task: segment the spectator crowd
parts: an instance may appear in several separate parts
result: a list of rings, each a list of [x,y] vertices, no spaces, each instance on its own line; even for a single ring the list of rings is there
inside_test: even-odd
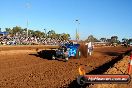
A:
[[[2,32],[0,27],[0,45],[35,45],[33,44],[37,45],[35,44],[40,45],[40,44],[43,45],[57,45],[67,43],[69,42],[70,35],[65,33],[63,33],[59,34],[54,31],[55,30],[49,30],[46,34],[46,30],[45,28],[45,33],[38,30],[36,31],[30,29],[29,28],[27,33],[27,28],[22,28],[18,26],[11,28],[5,28],[5,30],[6,31]]]
[[[8,36],[1,36],[0,39],[0,45],[40,45],[38,44],[45,45],[57,45],[66,43],[70,42],[67,40],[63,40],[58,38],[58,39],[52,38],[48,38],[44,37],[46,38],[41,37],[43,38],[39,37],[34,36],[36,37],[27,37],[16,35],[18,36],[12,36],[14,37]]]

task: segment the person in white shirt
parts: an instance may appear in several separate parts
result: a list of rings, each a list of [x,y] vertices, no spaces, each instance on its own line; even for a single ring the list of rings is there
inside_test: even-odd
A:
[[[87,53],[90,55],[92,55],[93,45],[92,47],[92,42],[87,43],[84,45],[87,45]]]

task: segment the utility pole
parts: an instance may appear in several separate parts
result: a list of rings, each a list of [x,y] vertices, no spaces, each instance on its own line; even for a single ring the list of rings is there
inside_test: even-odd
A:
[[[27,20],[27,39],[28,37],[28,18]]]
[[[77,25],[76,32],[76,40],[78,43],[79,40],[79,36],[80,38],[79,33],[79,24],[80,24],[79,20],[76,20]]]
[[[47,38],[46,29],[44,29],[45,33],[45,38]]]

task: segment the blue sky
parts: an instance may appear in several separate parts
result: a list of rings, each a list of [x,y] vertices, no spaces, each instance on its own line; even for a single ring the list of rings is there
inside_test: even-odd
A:
[[[111,36],[116,35],[118,36],[120,40],[125,37],[128,38],[132,38],[132,0],[0,0],[0,26],[4,32],[4,28],[8,27],[21,26],[22,28],[26,28],[26,21],[28,18],[29,22],[29,28],[31,29],[43,31],[44,27],[45,29],[46,27],[47,31],[52,29],[56,31],[58,33],[67,33],[71,34],[72,39],[75,39],[75,31],[77,27],[75,20],[78,19],[80,23],[79,28],[80,37],[81,39],[85,39],[91,34],[95,36],[95,37],[99,39],[102,37],[110,38]],[[29,8],[26,8],[26,3],[30,3]]]

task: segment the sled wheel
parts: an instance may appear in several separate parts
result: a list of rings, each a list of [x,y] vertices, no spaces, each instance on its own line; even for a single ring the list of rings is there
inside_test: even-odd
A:
[[[53,54],[52,56],[52,60],[55,60],[55,56]]]
[[[81,53],[79,49],[77,52],[77,57],[75,58],[80,59],[81,57]]]
[[[80,59],[81,57],[81,53],[80,49],[78,49],[75,57],[76,59]]]
[[[65,57],[65,61],[67,62],[68,61],[68,57]]]
[[[63,55],[63,58],[65,59],[65,63],[66,62],[69,60],[68,55]]]

